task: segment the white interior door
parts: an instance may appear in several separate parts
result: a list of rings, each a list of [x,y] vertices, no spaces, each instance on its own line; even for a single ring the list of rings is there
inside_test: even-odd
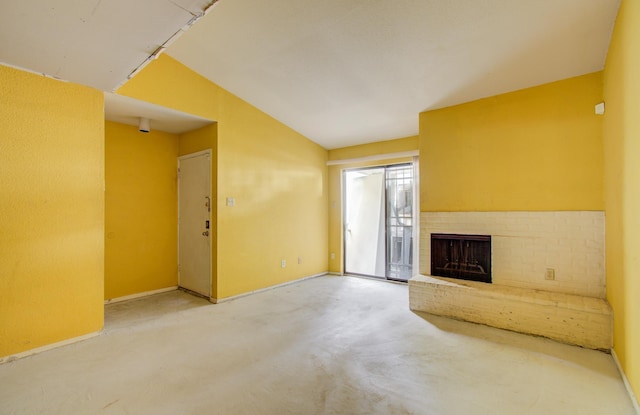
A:
[[[345,272],[371,276],[385,277],[386,254],[385,249],[385,168],[374,168],[345,172]]]
[[[179,265],[179,285],[184,288],[209,297],[211,292],[211,244],[210,240],[212,230],[210,214],[211,206],[211,157],[210,152],[202,152],[179,157],[178,187],[179,207],[178,215],[179,231],[178,239]]]

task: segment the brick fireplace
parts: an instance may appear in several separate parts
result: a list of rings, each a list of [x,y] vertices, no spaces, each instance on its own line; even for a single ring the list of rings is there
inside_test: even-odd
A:
[[[431,276],[431,234],[462,234],[491,236],[491,263],[493,284],[514,287],[535,289],[600,298],[605,298],[604,211],[560,211],[556,212],[422,212],[420,219],[420,274]],[[554,280],[545,279],[548,269],[553,270]]]
[[[596,349],[609,350],[612,344],[612,311],[605,299],[604,211],[563,211],[559,212],[422,212],[420,220],[420,274],[409,281],[409,293],[411,309],[551,338],[560,341]],[[488,259],[481,259],[480,248],[474,245],[478,239],[489,246]],[[475,278],[489,270],[489,277]]]

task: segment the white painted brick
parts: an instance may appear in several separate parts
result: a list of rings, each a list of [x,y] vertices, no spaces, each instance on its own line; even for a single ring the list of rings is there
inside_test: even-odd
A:
[[[554,291],[601,298],[605,297],[604,256],[604,226],[605,220],[603,212],[422,212],[421,217],[421,272],[428,274],[430,269],[430,233],[492,234],[492,259],[494,284]],[[556,281],[548,281],[544,279],[544,271],[547,267],[556,269]]]
[[[416,276],[409,281],[410,306],[412,310],[452,317],[516,331],[543,336],[564,342],[597,349],[610,349],[612,342],[611,332],[612,322],[612,313],[609,305],[602,299],[502,286],[422,276]]]

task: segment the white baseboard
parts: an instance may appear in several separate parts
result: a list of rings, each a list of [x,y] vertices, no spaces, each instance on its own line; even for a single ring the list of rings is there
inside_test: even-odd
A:
[[[626,375],[621,365],[616,353],[614,349],[611,349],[611,354],[620,374],[622,378],[630,399],[636,412],[636,414],[640,415],[640,406]]]
[[[170,287],[154,290],[138,293],[120,297],[109,299],[104,301],[104,305],[135,299],[140,298],[162,293],[173,291],[178,289],[178,285]]]
[[[291,281],[252,291],[225,298],[219,299],[213,297],[209,298],[212,303],[218,304],[233,300],[247,296],[262,292],[267,291],[274,289],[301,282],[310,279],[330,274],[327,272],[323,272]]]
[[[100,335],[100,331],[68,339],[58,342],[39,347],[22,352],[16,354],[3,357],[0,357],[0,364],[8,363],[12,361],[20,359],[37,354],[50,350],[61,347],[65,346],[92,338]]]

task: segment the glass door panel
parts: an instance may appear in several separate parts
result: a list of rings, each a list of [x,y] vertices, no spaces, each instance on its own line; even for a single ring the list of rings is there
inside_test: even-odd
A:
[[[387,245],[387,257],[386,278],[405,281],[412,277],[413,253],[413,193],[414,189],[413,182],[413,167],[410,163],[405,165],[392,166],[386,167],[386,223]]]

